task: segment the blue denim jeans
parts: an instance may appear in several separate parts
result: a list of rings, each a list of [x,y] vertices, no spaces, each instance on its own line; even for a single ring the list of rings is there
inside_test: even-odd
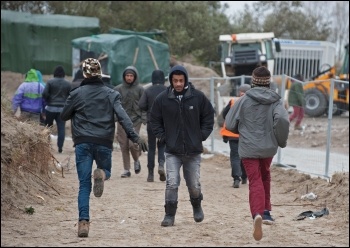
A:
[[[112,149],[108,148],[108,147],[92,143],[83,143],[75,146],[76,164],[79,182],[78,204],[79,216],[79,220],[90,220],[89,213],[89,205],[90,195],[92,188],[92,177],[91,179],[92,171],[93,161],[95,161],[98,168],[104,170],[106,176],[105,180],[109,179],[111,175],[111,166],[112,162],[111,159]]]
[[[148,155],[147,153],[148,158],[148,162],[147,167],[150,169],[154,169],[155,165],[155,158],[156,148],[158,148],[158,165],[161,164],[165,165],[164,164],[165,160],[164,150],[165,152],[165,143],[159,145],[156,141],[156,138],[152,131],[150,123],[147,124],[148,145]]]
[[[60,116],[60,112],[53,112],[46,110],[45,112],[46,116],[45,125],[48,125],[46,126],[51,127],[53,124],[54,120],[55,120],[57,127],[58,138],[57,139],[57,145],[59,149],[62,149],[63,147],[64,142],[65,138],[65,126],[66,122],[62,120]]]
[[[183,165],[183,173],[186,184],[190,197],[195,198],[199,198],[201,193],[200,174],[200,169],[201,155],[176,155],[165,153],[166,161],[166,182],[165,201],[178,201],[178,188],[180,185],[181,178],[180,177],[180,169]]]

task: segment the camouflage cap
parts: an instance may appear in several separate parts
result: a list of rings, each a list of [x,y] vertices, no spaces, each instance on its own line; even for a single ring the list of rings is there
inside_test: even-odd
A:
[[[97,77],[101,77],[102,75],[101,66],[98,60],[93,58],[88,58],[84,60],[82,68],[83,68],[83,74],[85,78]]]

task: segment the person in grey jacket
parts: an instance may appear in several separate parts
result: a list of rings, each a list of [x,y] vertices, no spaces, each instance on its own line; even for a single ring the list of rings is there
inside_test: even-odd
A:
[[[250,211],[253,218],[253,236],[256,241],[262,239],[262,223],[267,224],[275,223],[270,214],[271,209],[270,192],[271,175],[270,174],[270,167],[273,157],[277,152],[278,147],[282,148],[286,147],[289,133],[289,122],[288,113],[283,104],[279,95],[274,91],[270,89],[270,81],[271,77],[270,72],[266,67],[262,66],[255,69],[252,74],[251,89],[235,103],[226,116],[225,121],[226,128],[230,131],[240,135],[238,152],[247,174],[249,182],[249,197]]]
[[[158,138],[160,143],[165,143],[166,169],[165,210],[165,216],[160,226],[173,226],[178,202],[178,188],[180,185],[180,169],[183,165],[183,173],[188,191],[193,210],[193,217],[196,222],[201,222],[204,218],[201,202],[203,199],[200,180],[200,170],[201,154],[203,151],[203,146],[202,142],[206,140],[212,132],[214,124],[214,110],[210,102],[203,92],[197,90],[189,80],[187,71],[183,66],[177,65],[172,67],[169,76],[170,86],[158,95],[153,104],[151,111],[151,124],[154,135]]]
[[[65,72],[63,67],[60,65],[55,68],[53,75],[54,77],[47,82],[45,88],[43,92],[43,98],[45,99],[47,104],[45,108],[45,125],[49,127],[53,127],[53,123],[55,120],[57,127],[57,140],[58,152],[62,154],[65,137],[65,126],[66,122],[61,119],[60,114],[71,89],[71,83],[65,79]]]
[[[148,163],[147,165],[148,169],[148,173],[147,182],[154,182],[154,178],[155,156],[156,148],[158,148],[158,173],[160,177],[160,181],[165,181],[166,179],[164,168],[165,158],[164,152],[165,148],[165,144],[163,143],[156,142],[156,138],[152,130],[150,122],[150,112],[155,98],[163,91],[167,88],[164,84],[165,80],[164,72],[161,70],[154,70],[152,73],[152,86],[148,87],[144,92],[139,101],[139,106],[142,110],[147,111],[147,134],[148,144],[149,150],[147,155],[148,157]]]
[[[123,75],[123,83],[116,86],[114,89],[120,93],[121,97],[121,103],[123,107],[133,123],[134,129],[139,134],[142,124],[147,125],[147,112],[140,109],[138,104],[141,97],[144,91],[144,87],[139,84],[139,77],[137,69],[133,66],[129,66],[124,69]],[[117,141],[119,142],[122,154],[124,171],[121,175],[122,178],[127,178],[131,176],[130,167],[130,152],[134,162],[134,168],[135,174],[139,174],[141,170],[141,165],[139,159],[141,155],[141,150],[131,142],[129,140],[126,133],[120,124],[118,124],[117,131]]]
[[[97,166],[93,173],[94,183],[93,192],[96,197],[101,197],[104,189],[104,181],[111,177],[112,155],[113,144],[115,132],[115,122],[117,121],[125,131],[127,136],[133,143],[137,143],[144,152],[148,150],[146,142],[140,137],[133,127],[133,123],[121,105],[121,97],[118,92],[104,85],[101,79],[101,66],[98,60],[93,58],[89,58],[83,61],[83,74],[85,79],[81,82],[80,86],[71,91],[61,113],[61,117],[64,121],[71,119],[72,127],[72,136],[75,148],[76,166],[79,182],[78,206],[79,214],[78,237],[88,237],[90,220],[89,211],[89,202],[92,185],[91,178],[93,161],[95,161]]]

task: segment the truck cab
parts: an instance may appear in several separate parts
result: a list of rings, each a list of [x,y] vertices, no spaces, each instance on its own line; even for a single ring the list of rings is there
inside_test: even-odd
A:
[[[236,77],[244,75],[249,77],[243,82],[250,84],[250,77],[254,69],[260,66],[266,66],[273,76],[274,64],[274,50],[279,53],[280,49],[280,45],[277,39],[275,39],[273,31],[268,33],[243,33],[227,35],[219,35],[220,46],[219,53],[220,51],[222,77]],[[239,77],[238,79],[230,79],[231,83],[231,89],[230,96],[236,96],[237,90],[242,81]],[[273,46],[273,45],[275,45],[275,50]]]

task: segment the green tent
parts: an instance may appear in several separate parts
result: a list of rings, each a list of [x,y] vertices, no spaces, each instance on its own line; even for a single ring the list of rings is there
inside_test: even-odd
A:
[[[154,69],[162,69],[167,76],[169,69],[169,64],[170,56],[168,44],[163,43],[141,35],[105,34],[99,34],[99,35],[77,38],[72,40],[73,52],[73,62],[74,70],[78,70],[79,67],[84,59],[91,57],[99,59],[102,67],[103,74],[108,74],[111,78],[110,82],[114,85],[122,84],[122,74],[125,68],[130,65],[134,65],[137,69],[139,73],[139,83],[147,83],[151,82],[151,76]]]
[[[71,16],[65,15],[49,15],[33,14],[22,12],[11,11],[1,9],[1,71],[10,71],[23,73],[27,72],[31,67],[39,70],[44,74],[53,74],[54,68],[58,65],[62,65],[65,69],[67,75],[72,75],[72,53],[71,40],[78,37],[96,34],[100,33],[99,19],[92,17]]]

